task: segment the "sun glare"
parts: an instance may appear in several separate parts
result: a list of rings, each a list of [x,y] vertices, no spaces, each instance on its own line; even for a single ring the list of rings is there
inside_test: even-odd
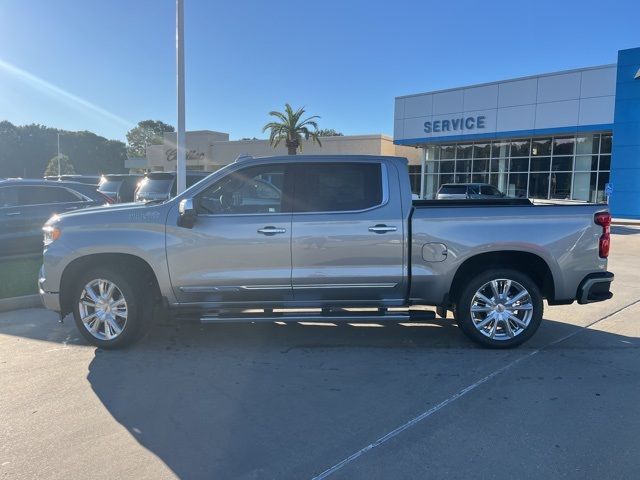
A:
[[[72,105],[83,110],[97,114],[105,118],[118,123],[130,129],[135,123],[121,117],[59,87],[31,73],[0,59],[0,70],[7,72],[10,75],[42,93],[55,99]]]

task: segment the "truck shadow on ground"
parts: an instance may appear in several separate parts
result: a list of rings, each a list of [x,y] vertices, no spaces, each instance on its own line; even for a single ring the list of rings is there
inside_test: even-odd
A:
[[[96,349],[88,367],[87,382],[106,410],[144,448],[156,455],[180,478],[308,478],[506,364],[574,333],[571,339],[543,350],[564,359],[553,358],[554,376],[562,375],[570,388],[583,389],[588,375],[607,350],[630,356],[624,365],[635,365],[640,339],[585,328],[547,319],[528,344],[513,350],[488,350],[476,346],[464,337],[452,320],[438,319],[416,324],[371,324],[357,327],[339,324],[335,326],[256,324],[212,325],[170,323],[156,326],[140,342],[125,350],[111,351]],[[70,318],[57,325],[54,314],[41,310],[24,310],[0,315],[0,334],[91,349],[77,332]],[[537,356],[512,368],[519,378],[545,383],[539,376],[531,377],[530,369],[543,359]],[[584,380],[559,372],[572,354],[578,358]]]
[[[639,340],[546,320],[534,340],[520,349],[500,351],[479,348],[467,341],[450,320],[436,320],[422,326],[387,325],[370,327],[281,325],[264,324],[202,326],[198,324],[169,325],[156,328],[138,344],[122,352],[97,350],[89,366],[88,382],[107,410],[143,447],[156,454],[179,478],[308,478],[386,432],[446,398],[505,363],[579,330],[570,348],[598,349],[640,347]]]

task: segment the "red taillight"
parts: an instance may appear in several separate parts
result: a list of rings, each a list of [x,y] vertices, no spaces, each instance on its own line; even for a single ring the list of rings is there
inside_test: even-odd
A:
[[[602,227],[602,234],[599,240],[599,254],[600,258],[607,258],[609,254],[610,248],[610,233],[611,217],[610,213],[606,212],[595,213],[594,222]]]

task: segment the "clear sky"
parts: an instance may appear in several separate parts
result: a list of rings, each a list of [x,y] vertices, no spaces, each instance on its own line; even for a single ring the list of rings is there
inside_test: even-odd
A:
[[[554,71],[616,62],[618,49],[640,47],[640,1],[468,1],[424,1],[327,0],[320,2],[245,0],[185,0],[187,130],[208,129],[229,132],[232,139],[262,135],[261,128],[268,120],[268,112],[288,102],[321,116],[320,126],[349,134],[392,133],[394,96]],[[159,119],[175,125],[175,0],[0,0],[0,118],[17,124],[36,123],[72,130],[90,130],[109,138],[124,139],[127,129],[141,119]]]

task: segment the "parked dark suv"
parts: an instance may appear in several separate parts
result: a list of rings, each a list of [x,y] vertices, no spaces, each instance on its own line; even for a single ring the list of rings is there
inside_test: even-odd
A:
[[[94,186],[73,182],[34,180],[10,179],[0,181],[0,256],[41,252],[43,247],[42,242],[42,226],[53,214],[94,206],[98,206],[107,203],[106,197],[96,191]]]
[[[134,195],[139,182],[142,178],[142,175],[134,174],[108,174],[102,176],[98,188],[99,191],[113,200],[113,202],[118,203],[130,202],[134,201]]]
[[[140,201],[144,202],[165,200],[175,196],[177,191],[176,176],[176,172],[148,172],[140,183],[135,195],[135,201]],[[186,186],[188,188],[207,176],[212,172],[192,171],[187,171]]]

